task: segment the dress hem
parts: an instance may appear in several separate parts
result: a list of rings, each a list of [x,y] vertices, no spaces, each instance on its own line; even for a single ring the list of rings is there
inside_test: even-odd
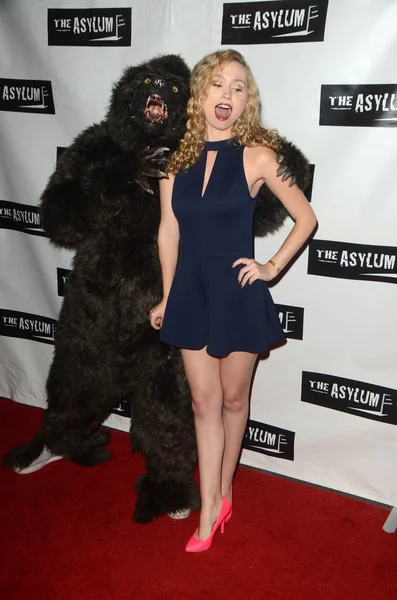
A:
[[[283,342],[287,342],[286,337],[281,337],[273,340],[268,343],[264,349],[261,345],[261,350],[255,349],[239,348],[239,347],[229,350],[225,350],[222,352],[215,352],[208,349],[208,345],[205,343],[201,345],[187,345],[177,344],[160,339],[160,341],[164,343],[179,349],[196,350],[201,350],[207,346],[207,354],[214,357],[219,358],[225,357],[234,352],[244,352],[254,354],[262,354],[267,352],[275,346]]]

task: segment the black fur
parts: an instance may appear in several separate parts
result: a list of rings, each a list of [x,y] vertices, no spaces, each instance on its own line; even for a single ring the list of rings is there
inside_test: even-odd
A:
[[[266,185],[263,185],[260,190],[255,210],[254,219],[254,237],[262,237],[274,233],[283,225],[288,214],[282,203],[278,199],[269,189]],[[288,171],[292,173],[296,180],[297,185],[305,192],[310,182],[310,169],[308,160],[296,146],[284,138],[282,138],[280,153],[284,158],[283,164],[288,166]]]
[[[165,153],[152,157],[154,149],[164,147],[174,150],[185,132],[187,99],[189,94],[189,70],[181,58],[174,55],[166,55],[125,70],[120,80],[115,84],[106,118],[83,131],[63,154],[40,200],[44,227],[54,245],[75,250],[72,269],[67,283],[56,334],[55,351],[47,382],[48,406],[40,429],[31,441],[10,451],[2,461],[5,467],[28,467],[46,445],[51,451],[81,465],[92,466],[108,459],[111,455],[106,449],[108,434],[101,426],[113,407],[126,397],[131,407],[131,441],[134,449],[143,451],[148,472],[137,483],[138,500],[133,517],[137,522],[148,522],[161,515],[183,508],[199,508],[199,497],[193,474],[196,458],[195,437],[189,391],[184,375],[179,351],[160,343],[157,332],[150,327],[148,312],[161,299],[161,277],[156,240],[160,215],[157,182],[151,175],[165,170]],[[265,235],[279,228],[287,215],[282,205],[263,185],[255,215],[255,234]],[[307,162],[296,148],[284,140],[281,150],[303,189],[307,178]],[[161,94],[167,105],[168,117],[158,122],[148,122],[143,111],[150,94]]]
[[[146,161],[153,147],[175,148],[185,129],[186,117],[185,109],[189,93],[189,69],[179,56],[167,55],[126,70],[114,87],[106,119],[89,127],[79,135],[63,154],[40,200],[44,227],[54,245],[75,250],[72,269],[67,283],[56,334],[54,357],[47,382],[48,405],[41,428],[33,440],[9,452],[2,463],[7,467],[26,467],[39,455],[44,445],[53,452],[82,465],[94,465],[110,458],[100,426],[113,407],[126,397],[131,404],[131,438],[134,449],[141,450],[146,458],[147,471],[138,487],[139,496],[133,519],[143,522],[165,513],[188,507],[195,509],[199,506],[199,497],[193,474],[196,458],[195,438],[189,391],[184,376],[179,352],[160,343],[149,322],[149,310],[161,299],[161,277],[156,241],[159,219],[159,204],[156,181],[145,176],[145,170],[163,169],[162,156]],[[148,122],[143,111],[150,94],[161,94],[167,105],[168,117],[161,122]],[[154,195],[145,190],[148,186],[156,190]]]

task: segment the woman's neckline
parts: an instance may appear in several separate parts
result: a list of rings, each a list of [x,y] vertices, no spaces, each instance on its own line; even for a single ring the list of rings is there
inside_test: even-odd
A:
[[[216,151],[224,149],[234,149],[240,145],[236,137],[232,137],[227,139],[215,141],[205,141],[204,150],[211,151],[211,150]]]

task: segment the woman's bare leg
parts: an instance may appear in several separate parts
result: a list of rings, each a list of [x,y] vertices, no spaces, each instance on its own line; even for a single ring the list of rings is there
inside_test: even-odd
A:
[[[222,420],[222,390],[220,372],[220,359],[210,356],[205,348],[200,350],[181,350],[186,376],[191,390],[198,454],[201,500],[202,504],[199,527],[197,535],[198,539],[207,539],[211,534],[213,525],[218,517],[222,501],[221,494],[221,476],[222,460],[224,449],[224,428]]]
[[[230,488],[241,449],[241,445],[247,422],[249,407],[249,398],[250,386],[257,355],[245,352],[234,352],[221,360],[221,380],[223,395],[223,420],[225,435],[225,447],[222,464],[221,493],[230,500]]]

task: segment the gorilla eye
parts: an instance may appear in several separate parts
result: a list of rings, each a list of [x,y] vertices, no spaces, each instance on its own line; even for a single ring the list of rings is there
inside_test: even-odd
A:
[[[151,83],[151,80],[148,76],[144,81],[145,84],[147,84]]]
[[[172,88],[172,90],[174,93],[178,93],[179,90],[177,86],[174,85]]]

